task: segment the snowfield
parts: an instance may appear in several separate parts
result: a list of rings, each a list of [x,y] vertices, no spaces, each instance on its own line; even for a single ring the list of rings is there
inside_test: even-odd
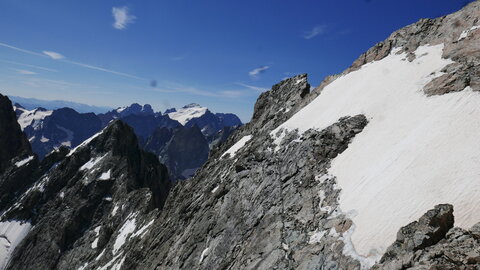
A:
[[[190,104],[186,106],[181,108],[175,112],[168,113],[168,116],[172,119],[177,121],[181,124],[184,125],[189,121],[194,118],[198,118],[202,116],[206,113],[207,109],[206,107],[203,107],[197,104]]]
[[[51,115],[53,111],[49,110],[45,111],[38,109],[30,110],[20,109],[23,111],[18,118],[18,122],[20,125],[22,130],[23,130],[28,126],[32,125],[34,129],[36,129],[46,117]]]
[[[460,92],[428,97],[423,93],[422,88],[435,77],[440,76],[440,70],[453,61],[441,58],[443,45],[419,47],[416,52],[417,58],[411,62],[405,60],[406,54],[396,54],[397,50],[382,60],[364,65],[361,69],[343,76],[329,84],[317,98],[272,132],[272,137],[281,128],[303,132],[310,128],[322,129],[334,123],[341,117],[363,114],[368,118],[369,122],[363,131],[355,137],[347,149],[333,160],[328,173],[335,176],[341,190],[340,209],[351,217],[355,225],[351,238],[353,246],[358,254],[372,258],[381,253],[395,240],[398,229],[415,220],[437,204],[449,203],[454,205],[455,225],[468,228],[480,220],[480,144],[477,137],[480,132],[480,93],[466,89]]]
[[[31,223],[13,220],[9,221],[0,222],[0,269],[4,269],[6,267],[15,248],[23,239],[27,235],[31,228]]]

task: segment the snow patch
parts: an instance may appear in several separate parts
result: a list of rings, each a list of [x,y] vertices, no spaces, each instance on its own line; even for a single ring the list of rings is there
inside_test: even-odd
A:
[[[99,235],[99,231],[100,233],[101,226],[97,226],[94,230],[95,235],[96,237],[94,241],[92,242],[91,247],[94,249],[96,249],[98,245]]]
[[[111,215],[114,216],[115,216],[118,210],[119,207],[116,203],[114,207],[112,210]]]
[[[29,232],[32,226],[29,222],[25,222],[13,220],[9,221],[0,222],[0,269],[4,269],[7,265],[15,248],[23,239]]]
[[[97,270],[120,270],[121,266],[123,263],[125,259],[125,255],[118,263],[114,264],[122,255],[122,253],[115,256],[106,264],[102,267]],[[102,255],[103,255],[103,251],[102,253],[98,256]],[[98,258],[100,257],[96,257]]]
[[[280,129],[305,131],[310,128],[323,129],[336,122],[342,117],[363,114],[370,120],[362,132],[357,134],[347,149],[333,160],[328,173],[335,176],[342,191],[339,202],[341,209],[347,212],[355,209],[358,214],[351,219],[357,227],[351,236],[352,244],[359,254],[374,257],[385,250],[395,239],[399,228],[417,219],[437,204],[450,203],[455,206],[455,225],[467,229],[480,220],[480,181],[475,181],[480,174],[480,145],[477,140],[480,128],[480,94],[468,88],[463,91],[437,96],[426,97],[422,88],[434,78],[442,75],[441,69],[453,61],[442,58],[443,44],[433,46],[420,46],[415,53],[424,56],[411,61],[402,61],[406,54],[391,54],[383,59],[365,65],[361,68],[337,79],[325,87],[320,95],[278,128],[272,132],[272,137]]]
[[[248,135],[243,137],[226,151],[226,152],[222,154],[221,158],[223,158],[226,154],[230,154],[230,158],[234,157],[236,152],[244,146],[252,137],[251,135]]]
[[[142,239],[143,237],[148,231],[147,229],[154,223],[154,220],[151,220],[151,221],[138,230],[134,233],[133,233],[131,237],[135,237],[140,236]]]
[[[26,164],[35,158],[33,157],[35,156],[30,156],[22,160],[15,163],[16,168],[17,167],[20,167]]]
[[[111,176],[111,169],[110,169],[106,172],[102,173],[100,177],[99,176],[99,180],[109,180]]]
[[[131,218],[127,218],[127,220],[120,229],[116,239],[114,243],[113,250],[112,249],[113,254],[116,254],[120,248],[124,245],[126,241],[133,232],[135,231],[136,227],[136,218],[134,217],[129,217]]]
[[[67,157],[72,155],[74,152],[83,147],[89,144],[90,142],[104,132],[103,131],[103,130],[95,134],[89,138],[73,149],[67,154]]]
[[[108,153],[104,155],[103,156],[91,158],[91,159],[79,168],[79,171],[89,170],[91,169],[97,164],[104,158],[105,158]]]
[[[471,31],[473,31],[477,29],[480,29],[480,25],[476,25],[478,26],[473,26],[469,29],[463,31],[460,35],[457,41],[459,41],[467,37]]]
[[[82,270],[86,269],[87,265],[88,267],[88,262],[86,262],[86,263],[78,268],[78,270]]]
[[[206,257],[207,256],[208,256],[209,249],[208,247],[206,248],[202,251],[199,261],[200,265]]]

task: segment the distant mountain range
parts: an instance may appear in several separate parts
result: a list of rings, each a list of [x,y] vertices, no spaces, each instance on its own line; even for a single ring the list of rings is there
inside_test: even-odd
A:
[[[111,107],[101,106],[94,106],[75,102],[60,100],[44,100],[32,98],[28,98],[15,96],[8,96],[12,103],[16,103],[21,104],[25,109],[32,110],[39,107],[45,108],[51,110],[68,107],[77,111],[77,112],[84,113],[92,112],[95,113],[104,113],[112,109]]]
[[[129,106],[121,107],[104,113],[96,114],[91,112],[87,113],[81,113],[68,107],[51,110],[41,107],[29,109],[16,102],[14,108],[20,126],[30,142],[33,151],[41,159],[54,150],[62,146],[73,148],[104,128],[113,120],[120,119],[133,128],[141,147],[156,154],[162,162],[166,163],[172,180],[177,180],[190,177],[207,159],[210,150],[217,144],[226,140],[228,136],[242,123],[235,114],[212,113],[208,108],[195,104],[190,104],[178,109],[173,108],[169,109],[163,114],[159,112],[154,112],[150,104],[140,105],[135,103]]]

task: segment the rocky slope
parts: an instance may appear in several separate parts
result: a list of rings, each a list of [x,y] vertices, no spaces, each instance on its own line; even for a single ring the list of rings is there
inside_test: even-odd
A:
[[[165,166],[161,165],[155,156],[140,149],[132,129],[120,121],[115,121],[100,133],[71,151],[59,162],[50,165],[26,191],[20,192],[15,200],[11,200],[1,215],[0,227],[10,232],[12,226],[18,230],[23,230],[23,241],[17,241],[18,245],[11,257],[3,258],[2,264],[9,261],[7,269],[77,269],[90,260],[95,261],[99,264],[107,264],[112,258],[121,259],[127,251],[126,246],[139,240],[149,231],[150,221],[163,206],[170,188],[170,183]]]
[[[480,103],[477,80],[480,51],[480,1],[476,1],[458,12],[442,18],[421,21],[398,31],[363,55],[340,76],[329,77],[318,87],[311,90],[305,74],[282,81],[260,96],[255,105],[253,121],[241,127],[211,154],[208,160],[190,180],[176,183],[165,200],[168,188],[164,168],[155,157],[140,150],[131,129],[117,121],[93,139],[86,142],[9,203],[2,216],[0,230],[6,230],[10,243],[8,251],[13,252],[8,269],[369,269],[478,269],[480,254],[478,176],[480,172],[478,142]],[[158,137],[147,140],[153,145],[167,145],[172,132],[156,130]]]

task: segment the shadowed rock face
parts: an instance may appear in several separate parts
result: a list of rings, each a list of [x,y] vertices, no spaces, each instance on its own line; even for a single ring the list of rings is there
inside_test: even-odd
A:
[[[170,183],[166,169],[155,156],[140,149],[135,135],[132,129],[120,121],[116,121],[90,142],[71,152],[60,162],[51,167],[26,191],[16,201],[2,216],[2,220],[30,220],[34,226],[21,244],[16,249],[7,269],[70,269],[72,262],[84,262],[98,256],[104,246],[113,249],[119,254],[125,252],[119,246],[117,239],[123,239],[122,230],[124,223],[136,224],[137,229],[147,225],[150,219],[162,208],[170,188]],[[107,263],[110,254],[104,258],[99,258],[99,262]],[[91,248],[95,238],[98,248]]]
[[[179,180],[191,177],[199,167],[203,165],[208,158],[209,152],[210,151],[208,143],[201,131],[196,125],[192,127],[185,127],[174,130],[172,136],[165,146],[159,154],[160,161],[168,167],[171,178]]]
[[[7,97],[0,94],[0,130],[3,132],[0,132],[0,173],[2,173],[15,157],[32,155],[31,147],[26,137],[23,133],[16,119],[16,115],[11,102]]]

